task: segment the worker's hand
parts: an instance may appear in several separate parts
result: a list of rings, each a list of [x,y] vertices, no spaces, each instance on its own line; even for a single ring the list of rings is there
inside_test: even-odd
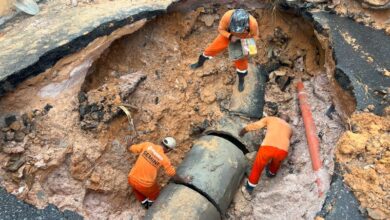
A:
[[[247,130],[244,128],[240,131],[239,136],[242,137],[247,133]]]
[[[232,35],[230,39],[230,41],[234,43],[235,42],[241,38],[239,38],[237,37]]]
[[[190,184],[192,182],[193,178],[192,176],[188,176],[182,177],[178,175],[176,175],[172,177],[172,179],[175,183],[184,184]]]
[[[183,178],[185,182],[185,183],[189,184],[192,183],[193,177],[194,176],[189,176],[191,175],[187,176]]]

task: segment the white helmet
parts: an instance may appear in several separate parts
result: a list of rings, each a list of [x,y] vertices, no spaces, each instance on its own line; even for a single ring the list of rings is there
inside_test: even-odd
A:
[[[173,149],[176,147],[176,140],[172,137],[165,137],[162,142],[164,145],[165,146],[168,148]]]

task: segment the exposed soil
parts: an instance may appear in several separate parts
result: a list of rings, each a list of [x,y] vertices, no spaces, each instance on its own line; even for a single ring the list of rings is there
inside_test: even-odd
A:
[[[157,18],[138,31],[115,41],[103,54],[90,52],[87,48],[58,62],[55,67],[23,83],[14,91],[1,98],[0,109],[2,117],[14,122],[2,125],[1,135],[6,137],[0,157],[1,167],[9,167],[14,169],[0,169],[0,182],[9,192],[40,208],[51,202],[61,209],[75,210],[89,219],[127,219],[131,216],[139,220],[145,212],[135,200],[127,183],[127,175],[136,158],[125,150],[130,144],[145,141],[159,142],[163,136],[174,136],[179,144],[178,150],[168,155],[176,167],[191,147],[192,142],[209,124],[223,116],[229,103],[236,77],[234,68],[227,58],[227,52],[207,62],[203,68],[195,71],[189,69],[188,65],[195,61],[204,48],[215,38],[219,19],[227,9],[206,7],[184,14],[174,13]],[[277,177],[273,179],[263,178],[256,190],[254,200],[250,203],[243,199],[239,190],[226,218],[263,219],[312,219],[321,208],[324,198],[318,199],[303,127],[303,123],[300,119],[294,85],[287,83],[282,91],[279,85],[288,76],[293,82],[300,78],[304,79],[318,131],[322,133],[321,150],[325,167],[333,173],[333,149],[343,128],[336,112],[332,120],[325,116],[326,109],[331,105],[330,88],[324,66],[324,57],[312,28],[300,18],[273,11],[257,9],[250,12],[259,20],[261,39],[257,43],[259,53],[251,62],[263,63],[277,61],[285,65],[271,74],[266,93],[266,100],[272,108],[266,113],[275,114],[275,104],[278,110],[289,114],[293,118],[294,131],[293,144],[288,159],[283,165]],[[136,108],[130,108],[138,136],[129,127],[126,116],[115,107],[120,104],[125,104]],[[103,51],[111,42],[100,39],[90,45]],[[82,106],[95,106],[100,106],[93,110],[89,109],[85,118],[81,113]],[[160,173],[159,181],[164,185],[168,178]],[[143,80],[135,77],[140,74],[147,77]],[[15,120],[8,116],[16,115]]]
[[[338,142],[337,147],[336,156],[345,172],[344,177],[345,181],[352,190],[363,207],[367,209],[367,214],[373,219],[389,219],[390,217],[390,135],[390,120],[389,116],[385,117],[380,117],[370,113],[355,114],[351,117],[350,126],[350,130],[344,133]]]

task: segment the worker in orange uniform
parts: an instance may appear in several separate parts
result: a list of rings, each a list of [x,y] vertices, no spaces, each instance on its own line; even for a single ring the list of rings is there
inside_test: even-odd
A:
[[[176,142],[174,138],[170,137],[165,137],[162,142],[162,146],[147,142],[137,144],[130,146],[129,150],[134,153],[140,154],[135,164],[128,175],[128,182],[132,189],[137,200],[147,209],[151,206],[160,193],[160,187],[157,181],[157,176],[159,168],[162,166],[167,174],[172,177],[175,182],[180,183],[191,183],[192,177],[181,178],[177,175],[175,170],[166,154],[167,153],[176,147]]]
[[[290,143],[290,139],[292,135],[292,129],[288,122],[289,122],[289,117],[284,114],[280,114],[280,117],[264,117],[259,121],[249,124],[244,128],[240,131],[240,136],[244,136],[247,132],[252,131],[258,130],[265,127],[267,128],[266,134],[264,139],[259,149],[251,171],[245,186],[242,190],[246,198],[250,198],[253,191],[259,181],[261,175],[265,166],[266,168],[266,175],[269,177],[274,177],[277,173],[277,172],[283,161],[288,155],[288,151]]]
[[[230,42],[235,42],[238,40],[246,38],[253,38],[258,39],[259,32],[258,31],[258,24],[255,18],[249,14],[246,10],[242,9],[228,10],[223,16],[220,21],[218,29],[219,34],[215,40],[205,49],[204,53],[199,56],[198,62],[191,65],[191,68],[195,69],[201,67],[206,60],[210,59],[218,54],[227,48]],[[236,69],[239,79],[238,90],[241,92],[244,88],[244,78],[248,72],[248,58],[246,57],[239,60],[234,61]]]

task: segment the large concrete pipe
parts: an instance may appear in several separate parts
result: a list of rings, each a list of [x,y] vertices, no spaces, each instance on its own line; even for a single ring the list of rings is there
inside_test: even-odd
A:
[[[265,93],[265,84],[267,76],[266,68],[262,65],[257,66],[250,63],[248,70],[248,74],[245,78],[245,88],[243,92],[239,92],[236,87],[234,88],[229,109],[231,113],[237,115],[249,118],[254,118],[258,119],[262,117],[263,113],[263,107],[265,103],[264,99]]]
[[[242,151],[231,142],[227,140],[217,136],[206,135],[198,139],[194,144],[192,148],[176,171],[180,176],[193,176],[193,182],[186,186],[193,189],[209,201],[206,203],[201,206],[207,206],[212,203],[221,214],[225,213],[233,198],[243,176],[247,165],[246,159]],[[205,219],[213,219],[214,210],[209,208],[195,207],[199,204],[197,201],[186,203],[187,205],[178,209],[175,204],[170,204],[182,199],[181,193],[174,193],[179,190],[174,187],[165,187],[158,199],[146,216],[146,219],[162,219],[154,213],[162,212],[169,213],[165,215],[182,216],[190,212],[196,214],[195,210],[203,209],[210,213]],[[193,218],[196,219],[203,219],[201,215]]]
[[[147,213],[144,219],[203,219],[207,220],[218,219],[226,212],[235,194],[244,175],[248,163],[243,153],[255,150],[252,146],[257,146],[262,141],[250,135],[243,138],[237,134],[248,121],[244,118],[258,118],[262,117],[264,102],[264,92],[266,77],[266,69],[260,66],[260,69],[254,65],[250,65],[249,69],[249,73],[245,83],[246,87],[242,93],[234,92],[232,96],[231,112],[233,116],[226,116],[213,126],[206,131],[204,136],[195,141],[193,146],[177,170],[177,173],[182,176],[193,175],[193,181],[191,184],[181,185],[170,183],[164,188],[155,203]],[[241,117],[234,117],[238,115]]]
[[[249,152],[256,151],[256,146],[260,145],[261,141],[257,134],[253,133],[249,133],[243,137],[240,137],[239,134],[240,130],[249,122],[243,118],[237,117],[232,117],[226,116],[210,127],[205,131],[205,134],[210,135],[218,136],[228,140],[232,142],[245,154]],[[261,111],[264,109],[259,107]]]
[[[156,202],[147,213],[144,219],[155,219],[161,220],[165,219],[192,220],[204,220],[213,219],[217,220],[221,219],[220,213],[213,204],[208,201],[207,199],[197,192],[185,186],[172,183],[169,183],[163,190],[158,198]]]
[[[209,197],[210,201],[212,201],[222,213],[225,213],[243,177],[247,165],[247,161],[242,151],[231,142],[221,137],[207,135],[202,137],[195,142],[193,147],[182,162],[177,171],[179,175],[184,176],[190,175],[194,177],[193,181],[191,185]]]

